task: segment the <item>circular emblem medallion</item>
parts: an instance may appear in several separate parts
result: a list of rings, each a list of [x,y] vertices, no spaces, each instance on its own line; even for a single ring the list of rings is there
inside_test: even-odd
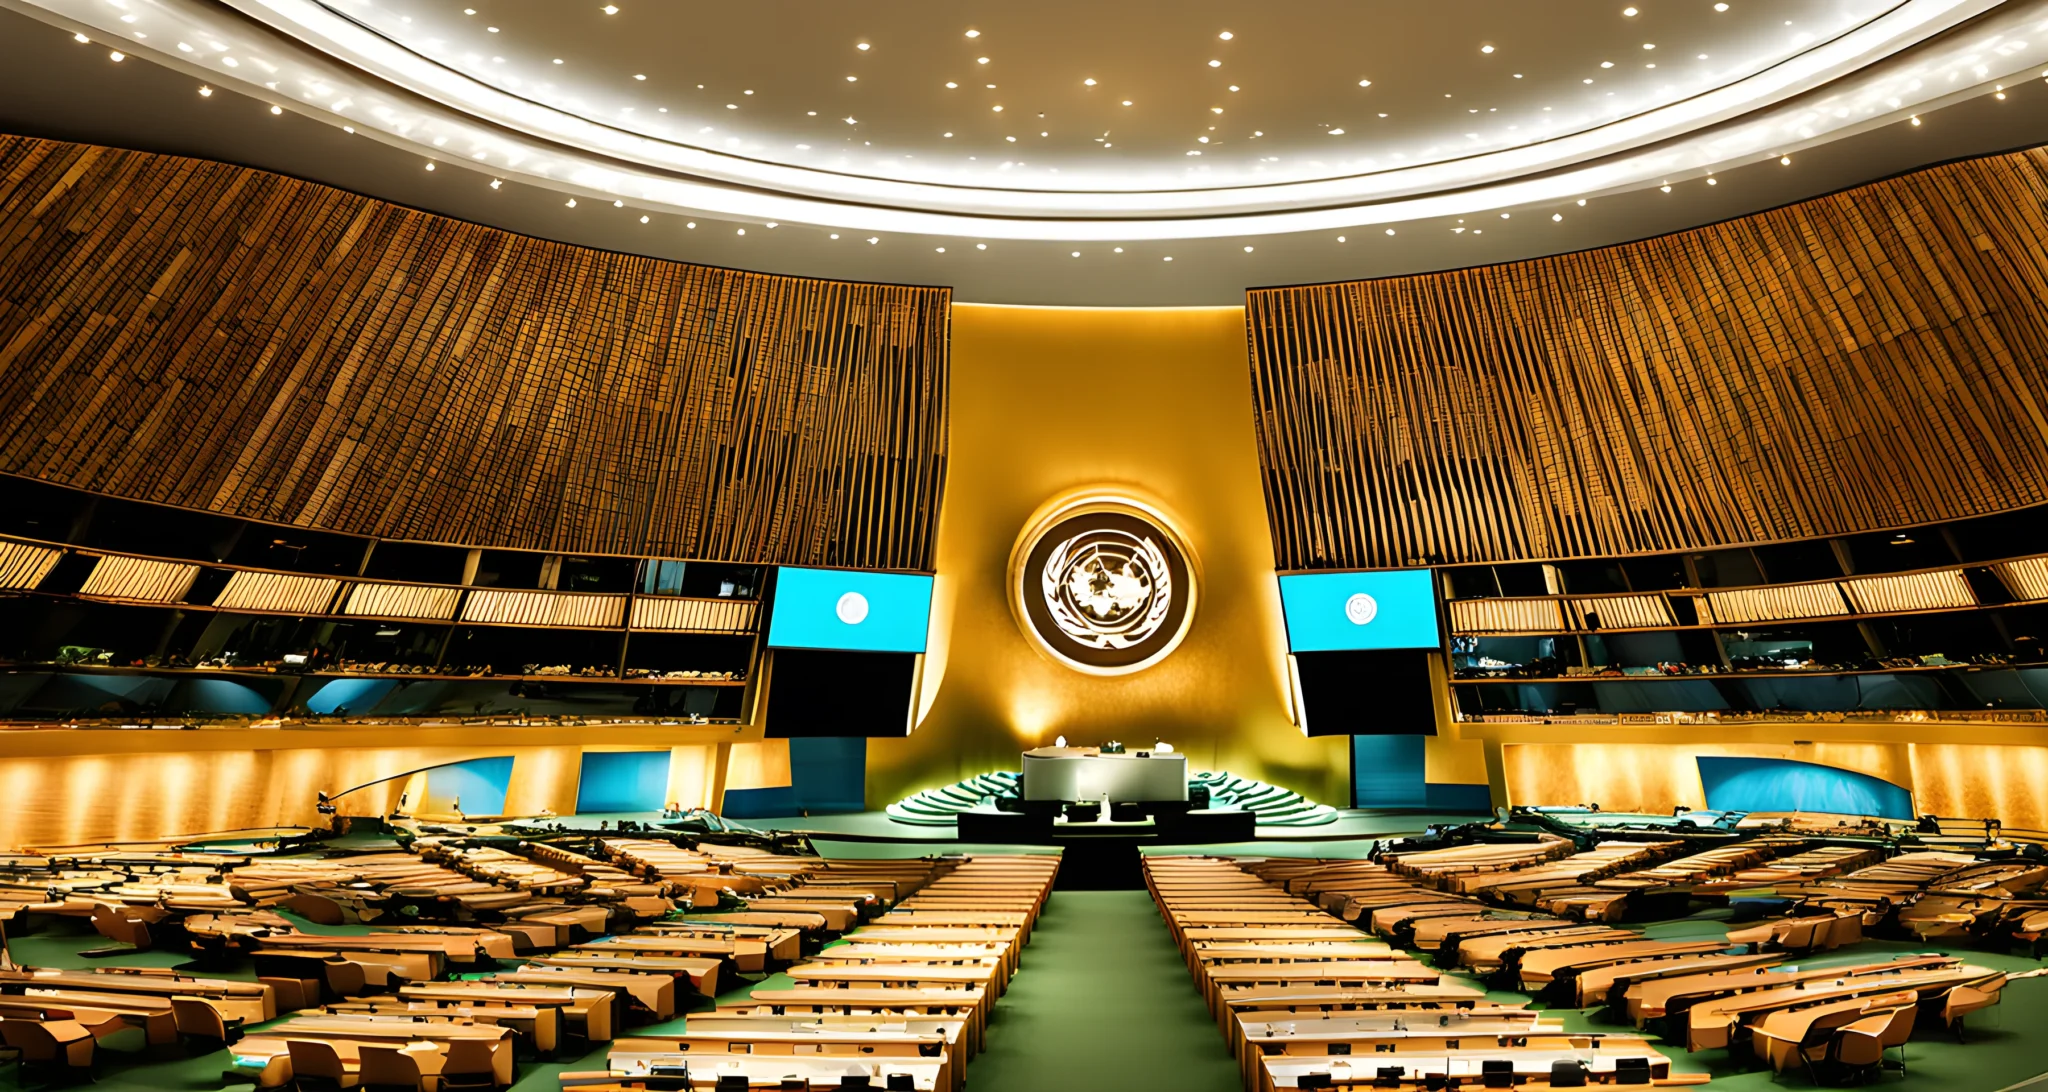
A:
[[[1352,595],[1347,601],[1344,608],[1346,617],[1352,624],[1361,626],[1366,625],[1373,621],[1377,614],[1377,601],[1371,596],[1363,592]]]
[[[869,612],[869,601],[860,593],[851,591],[844,593],[837,601],[834,612],[841,622],[851,625],[857,625],[864,621]]]
[[[1107,498],[1094,498],[1055,510],[1033,526],[1019,543],[1019,556],[1013,557],[1012,603],[1027,634],[1056,659],[1084,672],[1113,675],[1137,671],[1166,656],[1178,645],[1191,621],[1196,589],[1184,546],[1159,516],[1133,502]]]

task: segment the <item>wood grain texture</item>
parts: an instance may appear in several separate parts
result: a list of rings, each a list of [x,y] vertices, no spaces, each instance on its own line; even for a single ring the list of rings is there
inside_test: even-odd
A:
[[[2048,151],[2036,150],[1947,165],[1709,227],[1601,250],[1443,274],[1249,292],[1247,315],[1257,423],[1278,567],[1287,570],[1610,556],[1814,537],[1964,517],[2048,501]]]
[[[0,469],[97,491],[244,517],[386,537],[556,551],[929,570],[945,467],[950,289],[848,283],[756,274],[588,250],[447,219],[256,170],[186,159],[0,135]]]

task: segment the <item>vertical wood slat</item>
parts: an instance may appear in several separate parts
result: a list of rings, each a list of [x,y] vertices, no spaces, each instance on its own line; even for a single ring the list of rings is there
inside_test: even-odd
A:
[[[0,470],[106,493],[239,516],[383,537],[526,549],[929,571],[944,477],[950,290],[781,277],[607,253],[513,235],[242,167],[0,135]]]
[[[2037,149],[1941,166],[1721,224],[1601,250],[1445,273],[1249,292],[1246,309],[1258,444],[1278,567],[1287,571],[1630,555],[1808,538],[1954,519],[2048,502],[2048,150]]]

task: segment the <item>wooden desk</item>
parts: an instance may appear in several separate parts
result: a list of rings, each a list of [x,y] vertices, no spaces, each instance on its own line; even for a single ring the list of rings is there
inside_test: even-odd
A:
[[[543,967],[530,964],[518,971],[497,973],[479,980],[559,988],[578,987],[607,991],[632,1000],[658,1021],[672,1018],[676,1011],[676,981],[672,974],[640,974],[618,971],[590,970],[566,967]]]
[[[208,1000],[227,1019],[240,1019],[251,1025],[277,1017],[274,991],[265,984],[119,971],[38,971],[0,973],[0,994],[19,994],[31,989],[72,989],[98,993],[160,998],[167,1002],[170,998],[187,996]]]
[[[695,1059],[710,1055],[745,1055],[857,1061],[867,1063],[879,1060],[885,1066],[901,1060],[919,1059],[937,1061],[936,1086],[942,1090],[959,1088],[962,1067],[954,1063],[943,1036],[891,1032],[818,1028],[794,1030],[720,1029],[654,1036],[640,1035],[623,1038],[614,1043],[608,1057],[608,1069],[623,1070],[634,1056],[679,1054]]]
[[[926,1059],[895,1059],[882,1063],[773,1057],[755,1058],[750,1055],[715,1055],[697,1056],[679,1055],[618,1056],[615,1061],[630,1066],[625,1071],[574,1071],[561,1073],[559,1080],[564,1092],[632,1092],[648,1088],[645,1071],[653,1066],[690,1064],[692,1089],[712,1089],[721,1074],[746,1074],[750,1089],[780,1090],[786,1078],[802,1079],[814,1091],[838,1088],[842,1075],[869,1076],[873,1090],[886,1088],[888,1074],[909,1073],[918,1092],[945,1092],[939,1081],[939,1063]]]
[[[877,1013],[961,1016],[966,1019],[969,1056],[980,1053],[984,1040],[987,1010],[987,994],[983,988],[861,987],[801,987],[781,990],[754,990],[746,1002],[720,1006],[727,1011],[757,1011],[764,1008],[777,1015],[799,1015],[809,1013]]]
[[[288,1042],[294,1038],[322,1042],[331,1046],[346,1060],[358,1060],[357,1048],[363,1044],[384,1045],[400,1044],[419,1061],[423,1074],[438,1075],[444,1057],[440,1044],[459,1039],[483,1040],[491,1044],[494,1072],[500,1088],[510,1086],[514,1075],[511,1030],[502,1027],[454,1023],[416,1022],[409,1019],[383,1020],[337,1016],[309,1016],[288,1020],[242,1040],[233,1050],[237,1070],[257,1070],[258,1087],[277,1088],[292,1081]]]
[[[450,1022],[506,1027],[527,1041],[537,1053],[552,1054],[560,1044],[561,1013],[558,1008],[527,1005],[454,1004],[401,1000],[394,1002],[346,1002],[329,1005],[325,1011],[332,1015],[398,1017],[425,1022]]]
[[[587,954],[581,949],[531,960],[527,967],[556,967],[591,970],[615,970],[646,974],[666,974],[688,985],[705,997],[717,997],[721,960],[697,957],[666,957],[642,954],[624,953],[616,956]]]
[[[618,994],[610,990],[568,987],[522,986],[489,981],[467,981],[453,983],[407,985],[397,993],[401,1000],[462,1005],[499,1005],[553,1008],[561,1012],[563,1022],[583,1029],[584,1036],[593,1043],[613,1039],[615,1010],[618,1006]]]

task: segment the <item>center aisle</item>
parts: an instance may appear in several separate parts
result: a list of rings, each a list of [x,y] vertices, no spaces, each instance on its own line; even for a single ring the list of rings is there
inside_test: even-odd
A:
[[[1031,934],[1020,971],[991,1014],[987,1049],[968,1072],[972,1092],[1045,1092],[1049,1089],[1093,1090],[1171,1088],[1178,1092],[1238,1092],[1238,1070],[1199,995],[1147,891],[1058,891]]]

